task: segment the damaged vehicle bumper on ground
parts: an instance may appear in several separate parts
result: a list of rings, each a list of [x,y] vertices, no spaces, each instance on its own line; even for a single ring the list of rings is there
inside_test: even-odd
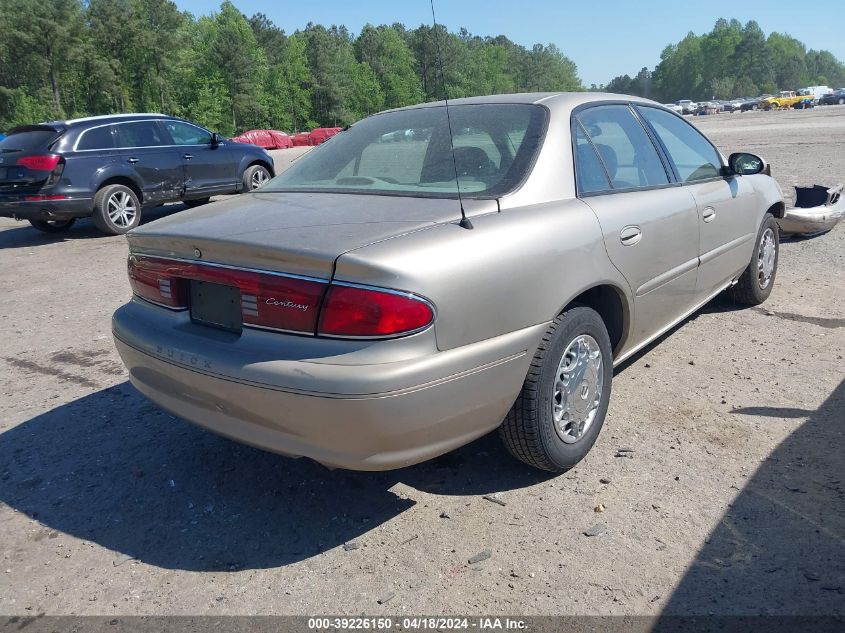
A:
[[[829,231],[845,216],[845,200],[841,197],[844,184],[840,183],[833,187],[817,185],[809,187],[795,187],[796,193],[795,206],[787,209],[784,217],[777,220],[780,230],[782,234],[795,234],[808,235],[817,234]]]

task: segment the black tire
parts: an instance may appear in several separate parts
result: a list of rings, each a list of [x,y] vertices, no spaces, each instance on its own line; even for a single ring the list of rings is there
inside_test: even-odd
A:
[[[101,188],[94,197],[94,211],[93,216],[94,224],[101,232],[112,235],[123,234],[140,224],[141,216],[141,204],[136,193],[130,188],[121,184],[113,184]],[[125,203],[123,215],[114,205],[116,204]]]
[[[184,204],[189,207],[195,207],[200,206],[206,204],[210,202],[210,197],[205,198],[188,200],[184,200]]]
[[[604,423],[611,392],[612,368],[612,350],[606,327],[597,312],[585,306],[575,306],[565,311],[555,319],[543,338],[531,364],[521,392],[499,430],[500,436],[510,453],[523,462],[539,469],[554,472],[563,472],[575,466],[591,449]],[[589,394],[599,399],[591,422],[582,435],[571,443],[564,442],[554,418],[555,388],[563,355],[583,335],[591,337],[601,353],[601,369],[595,373],[595,389],[590,389]],[[587,380],[574,387],[580,392]],[[576,399],[581,394],[573,394]]]
[[[77,218],[70,218],[65,220],[29,220],[30,224],[35,228],[43,232],[53,234],[61,233],[65,232],[71,228],[75,222]]]
[[[252,165],[245,170],[242,179],[244,192],[248,192],[256,190],[272,177],[269,170],[263,165]]]
[[[779,228],[772,214],[766,213],[759,229],[751,261],[736,283],[730,290],[730,295],[735,302],[746,305],[755,306],[764,302],[770,296],[775,280],[779,257]],[[774,251],[771,262],[771,272],[766,279],[766,266],[767,254],[763,252],[767,233],[773,240]]]

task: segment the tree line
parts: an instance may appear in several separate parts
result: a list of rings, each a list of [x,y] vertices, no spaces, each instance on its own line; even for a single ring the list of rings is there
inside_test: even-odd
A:
[[[179,10],[172,0],[0,0],[0,131],[24,123],[105,113],[158,111],[181,116],[227,135],[255,127],[292,131],[348,124],[379,110],[432,100],[493,93],[583,90],[575,64],[553,44],[524,47],[503,36],[481,37],[462,29],[452,33],[442,26],[367,25],[356,36],[345,27],[314,24],[288,34],[262,13],[245,17],[230,0],[225,0],[216,13],[197,17]],[[771,33],[767,38],[756,23],[719,20],[710,34],[689,36],[665,49],[655,70],[644,69],[635,77],[621,76],[595,89],[631,93],[663,100],[751,95],[809,84],[845,85],[845,66],[827,51],[810,50],[789,35]]]
[[[678,43],[667,46],[662,52],[659,62],[653,70],[644,67],[634,78],[627,75],[617,76],[604,87],[607,91],[633,94],[662,101],[717,99],[729,99],[742,96],[751,97],[766,93],[775,94],[780,90],[793,90],[812,85],[827,85],[833,88],[845,87],[845,65],[826,50],[808,50],[805,44],[787,34],[773,32],[767,36],[754,20],[743,25],[737,20],[719,19],[711,31],[701,35],[690,33]]]
[[[230,0],[224,1],[216,13],[199,17],[181,12],[171,0],[0,0],[0,130],[24,123],[111,112],[158,111],[182,116],[228,135],[254,127],[295,131],[323,125],[342,126],[380,110],[431,100],[501,92],[581,90],[575,66],[556,46],[538,44],[528,49],[502,36],[481,38],[463,30],[453,34],[440,25],[406,29],[402,24],[365,26],[356,37],[344,27],[314,24],[288,35],[261,12],[246,18]]]

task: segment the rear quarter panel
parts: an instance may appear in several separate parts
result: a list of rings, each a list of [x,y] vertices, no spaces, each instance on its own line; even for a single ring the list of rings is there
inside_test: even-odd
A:
[[[337,259],[335,279],[416,292],[431,300],[437,309],[435,325],[438,349],[447,350],[550,321],[578,294],[596,285],[611,284],[621,291],[630,305],[630,292],[624,280],[608,259],[597,219],[590,209],[577,199],[511,209],[472,218],[473,230],[464,229],[455,224],[443,224],[348,252]]]

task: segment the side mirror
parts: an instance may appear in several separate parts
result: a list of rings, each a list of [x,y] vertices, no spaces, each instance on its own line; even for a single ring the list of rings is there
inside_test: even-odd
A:
[[[768,173],[768,164],[761,158],[753,154],[741,152],[731,154],[728,160],[728,165],[732,174],[739,175],[752,175],[760,173]]]
[[[220,143],[220,137],[217,132],[213,132],[211,135],[211,139],[210,144],[212,148],[217,147]]]

